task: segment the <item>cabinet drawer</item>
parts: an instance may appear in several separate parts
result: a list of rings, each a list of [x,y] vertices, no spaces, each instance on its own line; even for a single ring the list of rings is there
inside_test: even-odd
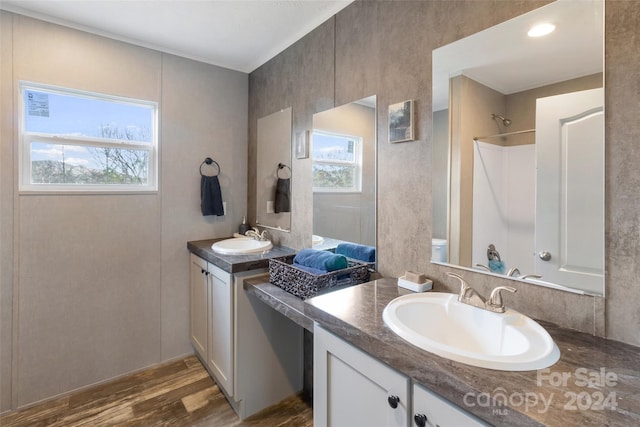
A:
[[[419,385],[414,384],[413,389],[413,425],[420,427],[424,426],[435,427],[461,426],[472,427],[489,426],[480,420],[432,392]],[[416,421],[416,415],[424,415],[427,421],[423,424]]]

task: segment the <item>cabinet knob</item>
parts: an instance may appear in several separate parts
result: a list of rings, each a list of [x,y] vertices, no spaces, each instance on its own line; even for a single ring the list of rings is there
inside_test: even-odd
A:
[[[424,414],[419,413],[414,415],[414,420],[415,424],[419,427],[426,427],[427,420],[428,420],[427,416]]]
[[[399,401],[400,403],[400,399],[398,396],[394,395],[389,395],[388,398],[388,403],[391,408],[396,409],[398,406]]]
[[[201,269],[201,274],[204,274],[205,272],[205,270],[203,269]]]

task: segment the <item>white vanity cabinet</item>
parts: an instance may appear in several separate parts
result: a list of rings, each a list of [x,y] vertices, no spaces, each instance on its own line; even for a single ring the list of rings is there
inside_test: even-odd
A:
[[[404,427],[409,426],[410,396],[410,382],[408,378],[362,351],[316,325],[314,329],[314,426],[319,427],[383,426]]]
[[[488,425],[416,383],[412,386],[409,378],[317,325],[314,328],[314,427],[390,426],[443,427],[454,426],[476,427]]]
[[[243,419],[302,390],[303,374],[303,329],[273,309],[258,301],[244,290],[244,280],[264,274],[266,268],[231,274],[194,254],[190,254],[190,338],[195,351],[225,395],[236,412]]]
[[[197,256],[190,254],[190,335],[192,344],[200,359],[206,363],[207,367],[214,375],[218,383],[228,395],[233,395],[233,381],[232,348],[233,320],[232,313],[233,305],[231,279],[231,275],[221,269]]]

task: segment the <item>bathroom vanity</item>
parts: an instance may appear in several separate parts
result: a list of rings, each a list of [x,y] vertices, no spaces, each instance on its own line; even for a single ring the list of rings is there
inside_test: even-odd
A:
[[[382,313],[391,300],[411,292],[400,288],[393,279],[382,279],[329,293],[303,301],[268,283],[268,275],[245,280],[245,291],[314,334],[314,416],[317,426],[323,426],[328,416],[343,420],[368,420],[367,416],[376,414],[376,425],[402,426],[439,425],[553,426],[568,425],[606,425],[617,426],[640,425],[640,356],[636,347],[561,328],[547,322],[540,322],[560,348],[561,359],[550,368],[536,371],[511,372],[478,368],[437,356],[413,346],[392,332],[383,322]]]
[[[488,425],[417,384],[412,385],[409,377],[399,372],[316,324],[314,331],[314,424],[321,426],[331,425],[344,426],[364,425],[368,426],[381,425],[397,427],[406,427],[413,424],[407,421],[409,416],[418,427],[424,427],[428,425],[478,427]]]
[[[190,337],[195,352],[223,392],[238,415],[243,419],[302,390],[303,329],[243,290],[245,280],[265,273],[270,258],[286,259],[294,257],[294,251],[284,247],[275,247],[263,254],[221,255],[212,251],[211,245],[219,239],[188,242],[190,254]]]

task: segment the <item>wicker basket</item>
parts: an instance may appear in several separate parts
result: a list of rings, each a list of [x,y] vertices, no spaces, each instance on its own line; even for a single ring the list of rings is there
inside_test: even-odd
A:
[[[369,280],[370,274],[367,263],[347,258],[349,267],[319,275],[315,275],[290,264],[274,259],[269,259],[269,266],[270,282],[290,293],[303,299],[306,299],[314,296],[326,289],[338,286],[348,286],[363,283]]]

